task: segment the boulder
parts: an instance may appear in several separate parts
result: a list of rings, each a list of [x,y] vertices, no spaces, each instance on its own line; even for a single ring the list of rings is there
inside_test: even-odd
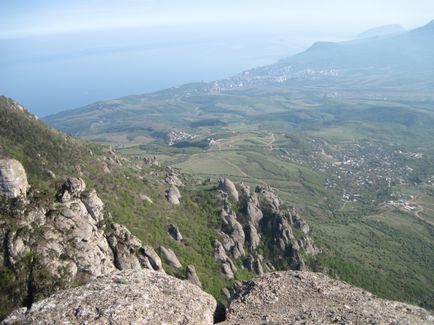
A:
[[[231,302],[224,325],[239,324],[380,324],[434,324],[434,318],[432,313],[421,308],[398,302],[390,301],[378,298],[368,292],[333,279],[321,273],[287,271],[281,272],[268,273],[244,284]]]
[[[168,233],[174,240],[178,241],[182,241],[183,239],[183,237],[177,226],[172,224],[169,224],[168,229]]]
[[[229,289],[227,288],[223,288],[222,287],[221,292],[225,297],[228,301],[230,301],[232,297],[232,295]]]
[[[162,246],[160,246],[159,250],[166,263],[172,267],[177,268],[181,268],[182,266],[182,265],[179,261],[175,253],[170,249],[168,249]]]
[[[214,298],[189,282],[180,280],[160,272],[154,272],[144,269],[119,272],[99,278],[83,286],[70,289],[57,293],[48,298],[33,304],[29,311],[24,308],[16,310],[4,321],[4,325],[11,324],[111,324],[189,324],[208,325],[212,324],[217,304]]]
[[[220,178],[218,186],[219,190],[223,191],[223,192],[227,193],[233,197],[235,201],[238,201],[239,199],[239,194],[233,182],[227,178]]]
[[[164,271],[160,257],[158,255],[152,247],[146,245],[142,247],[142,249],[144,253],[148,258],[151,265],[154,270],[159,271]]]
[[[249,219],[254,225],[258,225],[261,220],[263,217],[263,213],[262,213],[257,195],[255,193],[251,193],[247,200],[247,214]]]
[[[201,288],[202,288],[202,284],[196,272],[196,270],[194,266],[192,265],[188,265],[186,271],[186,278],[187,280]]]
[[[179,205],[180,203],[179,198],[180,200],[181,196],[180,192],[176,186],[171,186],[167,193],[167,198],[170,204]]]
[[[260,238],[257,231],[256,227],[251,223],[250,223],[245,227],[245,231],[246,239],[249,245],[249,249],[251,252],[256,250],[256,249],[260,243]]]
[[[139,199],[144,202],[151,203],[149,204],[153,204],[153,203],[152,199],[148,196],[144,194],[139,194]]]
[[[56,197],[59,203],[60,202],[64,203],[68,201],[73,198],[79,198],[82,192],[86,190],[86,184],[81,178],[69,177],[59,190],[56,196]]]
[[[224,276],[228,279],[232,279],[234,278],[234,274],[230,264],[228,263],[222,263],[221,269],[222,271],[223,276]]]
[[[212,242],[212,245],[214,249],[214,257],[217,262],[220,262],[229,266],[230,268],[230,272],[225,272],[225,267],[221,267],[224,274],[231,274],[233,275],[237,270],[237,269],[232,261],[228,256],[222,244],[218,240],[214,239]]]
[[[16,198],[21,197],[25,198],[29,185],[27,181],[27,177],[26,172],[24,168],[20,162],[14,159],[0,159],[0,195],[3,195],[9,198]]]
[[[264,273],[263,270],[262,264],[263,258],[261,255],[259,255],[255,257],[250,255],[251,256],[248,256],[244,262],[244,265],[252,272],[256,274],[261,275]]]
[[[222,218],[224,223],[223,228],[224,233],[222,236],[223,246],[225,247],[226,251],[231,253],[235,257],[233,258],[238,258],[245,255],[244,247],[245,240],[245,236],[244,231],[242,225],[238,221],[234,212],[228,214],[226,213],[222,214]]]
[[[113,252],[114,258],[114,264],[118,270],[148,268],[153,269],[151,263],[142,246],[141,242],[138,238],[131,234],[129,230],[124,226],[116,223],[111,225],[111,228],[107,238],[109,245]]]

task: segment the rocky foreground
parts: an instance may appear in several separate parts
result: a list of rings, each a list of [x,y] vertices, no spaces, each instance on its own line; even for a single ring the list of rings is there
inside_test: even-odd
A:
[[[288,271],[269,273],[246,283],[240,289],[236,298],[231,302],[227,319],[223,324],[227,325],[244,324],[406,324],[410,325],[423,324],[434,324],[434,318],[433,314],[421,308],[398,302],[381,299],[364,290],[353,287],[347,284],[333,279],[320,273]]]
[[[183,281],[160,272],[144,269],[139,270],[129,270],[115,273],[99,278],[84,286],[56,293],[49,298],[33,304],[29,312],[24,308],[14,311],[2,324],[124,324],[199,324],[213,324],[213,319],[217,304],[213,297],[187,281]]]
[[[122,271],[99,277],[85,286],[69,289],[55,294],[48,298],[33,304],[30,310],[22,308],[12,313],[2,324],[195,324],[211,324],[223,318],[218,312],[217,303],[214,298],[189,282],[180,280],[161,272],[143,269]],[[330,278],[324,274],[302,271],[271,272],[243,284],[230,305],[224,325],[247,324],[406,324],[410,325],[425,324],[434,324],[434,316],[424,309],[406,304],[377,298],[368,292]]]

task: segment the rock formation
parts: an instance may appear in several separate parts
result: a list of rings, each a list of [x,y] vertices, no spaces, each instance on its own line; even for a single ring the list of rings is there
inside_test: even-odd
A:
[[[221,323],[226,325],[235,324],[377,324],[434,324],[434,316],[429,312],[421,308],[402,303],[390,301],[378,298],[368,292],[333,279],[321,273],[287,271],[285,272],[268,273],[251,281],[246,282],[240,289],[230,304],[227,321]]]
[[[49,204],[45,207],[25,206],[23,210],[15,211],[13,221],[2,220],[0,238],[1,242],[0,249],[3,265],[7,265],[15,272],[31,272],[28,276],[30,282],[32,276],[31,271],[23,267],[24,262],[31,252],[32,264],[37,264],[47,277],[51,278],[56,283],[58,288],[66,288],[72,285],[86,283],[98,276],[110,273],[119,270],[148,268],[154,270],[162,270],[160,258],[151,247],[143,247],[140,241],[123,226],[107,221],[110,226],[106,229],[103,221],[110,216],[104,212],[104,205],[95,191],[91,191],[87,194],[82,194],[86,187],[85,182],[79,178],[69,178],[59,190],[56,196],[57,202]],[[43,284],[37,284],[43,288]]]
[[[25,198],[29,185],[27,181],[27,176],[24,168],[20,162],[14,159],[0,159],[0,195],[3,195],[9,198],[14,198],[21,197]]]
[[[48,298],[34,304],[28,312],[25,308],[18,309],[5,320],[4,324],[73,324],[186,324],[208,325],[213,323],[214,314],[217,304],[214,298],[189,282],[180,280],[162,273],[143,269],[118,272],[99,278],[84,286],[66,290],[55,294]]]
[[[314,255],[320,251],[310,237],[310,229],[306,222],[300,217],[296,211],[281,207],[279,198],[273,189],[268,186],[257,186],[254,193],[246,184],[240,183],[241,194],[238,198],[240,207],[236,213],[233,209],[229,197],[231,191],[236,190],[233,183],[224,179],[220,181],[217,195],[219,215],[221,222],[220,240],[213,241],[215,260],[221,263],[222,274],[227,278],[232,279],[237,271],[233,261],[240,260],[247,269],[259,275],[263,273],[264,268],[268,271],[280,268],[300,270],[305,268],[305,263],[302,257],[302,252]],[[298,237],[294,237],[293,228],[300,230]],[[267,256],[260,253],[265,250]]]

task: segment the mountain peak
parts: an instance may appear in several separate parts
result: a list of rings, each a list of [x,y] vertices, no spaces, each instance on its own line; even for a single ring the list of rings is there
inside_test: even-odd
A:
[[[382,37],[405,32],[405,30],[401,25],[397,24],[389,24],[391,25],[386,25],[372,28],[365,31],[361,33],[356,37],[358,38],[365,38]]]

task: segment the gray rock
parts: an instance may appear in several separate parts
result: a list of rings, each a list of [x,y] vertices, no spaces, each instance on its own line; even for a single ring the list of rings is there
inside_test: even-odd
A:
[[[180,203],[179,199],[181,198],[181,195],[177,187],[175,186],[173,186],[168,190],[167,195],[168,202],[175,205],[179,205]]]
[[[287,260],[288,267],[293,270],[301,270],[305,268],[305,264],[300,252],[300,248],[298,243],[293,234],[292,229],[288,220],[289,216],[288,211],[279,211],[279,213],[275,214],[274,217],[269,219],[266,225],[266,232],[274,237],[273,240],[281,252],[281,258],[286,258]]]
[[[269,208],[274,212],[279,212],[280,208],[280,201],[278,197],[274,192],[274,189],[267,185],[265,186],[258,185],[255,190],[256,193],[260,193],[265,199],[268,204]]]
[[[221,292],[225,297],[228,301],[230,301],[232,297],[232,295],[229,289],[227,288],[223,288],[222,287]]]
[[[243,248],[245,241],[245,236],[244,231],[242,225],[237,221],[236,214],[232,212],[233,213],[227,214],[228,213],[222,214],[222,218],[224,223],[223,229],[224,233],[229,236],[223,236],[223,245],[228,252],[231,252],[235,259],[245,255],[244,248]]]
[[[309,234],[310,230],[310,228],[308,224],[294,211],[291,214],[291,224],[292,224],[297,228],[301,230],[305,235]]]
[[[24,168],[20,162],[14,159],[0,159],[0,194],[10,198],[14,198],[21,197],[25,198],[29,185],[27,181],[27,176]]]
[[[178,241],[182,241],[183,239],[183,237],[177,226],[172,224],[169,224],[168,228],[168,232],[171,237],[175,240]]]
[[[201,288],[202,288],[202,284],[196,272],[196,270],[194,266],[192,265],[188,265],[186,271],[186,278],[187,280]]]
[[[217,262],[221,262],[222,264],[226,264],[230,266],[231,271],[229,274],[234,273],[238,270],[237,269],[232,261],[228,256],[223,246],[219,241],[215,239],[215,240],[212,241],[212,245],[214,249],[214,257]]]
[[[257,199],[256,195],[250,197],[248,202],[247,205],[247,212],[249,219],[253,224],[258,225],[262,218],[263,218],[263,214],[259,207],[259,203]]]
[[[229,194],[237,201],[239,200],[239,194],[233,182],[227,178],[221,178],[219,181],[218,188],[222,191]]]
[[[41,208],[29,207],[29,211],[24,211],[16,215],[16,219],[14,225],[3,224],[3,236],[7,247],[2,253],[6,263],[15,269],[21,265],[20,261],[31,251],[38,256],[38,261],[47,271],[47,275],[57,279],[63,286],[67,287],[74,283],[86,283],[96,277],[113,272],[119,269],[132,269],[149,268],[161,271],[161,261],[156,253],[151,248],[143,247],[140,241],[123,226],[115,224],[105,233],[104,225],[99,223],[102,219],[102,210],[104,205],[95,192],[91,192],[89,196],[83,198],[80,193],[86,188],[83,180],[70,178],[59,191],[61,202],[54,203],[51,209],[46,211]]]
[[[324,274],[308,272],[289,271],[285,272],[268,273],[244,284],[238,293],[236,298],[232,300],[229,308],[227,320],[221,324],[227,325],[234,324],[328,324],[336,323],[343,324],[434,324],[434,318],[432,313],[421,308],[398,302],[390,301],[378,298],[368,292],[339,281],[330,278]]]
[[[45,171],[50,178],[55,179],[56,177],[55,173],[48,169],[45,170]]]
[[[245,227],[245,231],[246,239],[249,245],[249,249],[251,252],[256,250],[256,249],[260,243],[260,238],[257,231],[256,227],[251,223],[250,223]]]
[[[160,246],[159,250],[167,264],[175,268],[181,268],[182,266],[182,265],[179,261],[175,253],[170,249],[168,249],[162,246]]]
[[[162,265],[161,259],[152,247],[146,245],[142,247],[143,253],[147,256],[150,263],[153,269],[157,271],[162,271],[164,272]]]
[[[79,198],[82,192],[86,190],[86,184],[81,178],[69,177],[58,192],[56,196],[58,201],[64,203],[68,201],[73,198]]]
[[[234,274],[232,270],[231,265],[228,263],[222,263],[221,270],[222,268],[222,274],[228,279],[232,279],[234,278]]]
[[[139,194],[139,199],[144,202],[151,203],[149,204],[153,204],[153,203],[152,199],[148,196],[144,194]]]
[[[156,156],[154,155],[155,156],[148,157],[144,157],[143,160],[144,164],[149,165],[156,166],[160,166],[160,163],[158,161]]]
[[[118,270],[122,270],[129,269],[152,268],[148,257],[145,253],[141,241],[137,237],[133,236],[125,226],[118,224],[112,224],[109,235],[107,236],[107,240],[111,249],[112,249],[114,256],[114,264]]]
[[[164,181],[168,184],[174,186],[183,186],[183,184],[181,180],[179,178],[173,171],[169,171],[166,175]]]
[[[213,324],[213,318],[217,305],[214,298],[189,282],[180,280],[160,272],[154,272],[147,270],[128,270],[101,277],[84,286],[62,291],[34,304],[28,312],[23,308],[16,310],[5,320],[4,324],[104,324],[193,324],[204,325]]]
[[[313,242],[312,238],[306,235],[305,235],[302,237],[297,241],[299,246],[303,248],[306,253],[312,255],[316,255],[320,253],[321,251],[317,245]]]
[[[246,267],[252,272],[258,275],[262,275],[264,273],[263,270],[262,265],[263,257],[260,255],[259,255],[255,257],[253,256],[248,256],[248,257],[245,262]]]
[[[104,204],[100,198],[98,196],[95,190],[93,189],[89,194],[82,198],[82,201],[85,205],[90,215],[98,222],[102,221],[104,218]]]

